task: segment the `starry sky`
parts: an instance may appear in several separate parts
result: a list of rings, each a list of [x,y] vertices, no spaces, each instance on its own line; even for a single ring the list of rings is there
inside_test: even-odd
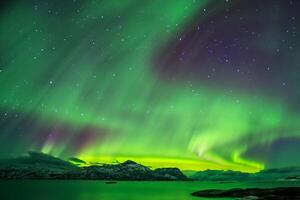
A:
[[[39,151],[63,158],[77,157],[91,163],[124,161],[129,159],[153,167],[176,167],[193,170],[226,169],[253,172],[268,168],[300,165],[300,113],[300,40],[298,36],[300,2],[293,0],[155,0],[150,1],[130,0],[12,0],[0,2],[0,158],[18,156],[30,150]]]

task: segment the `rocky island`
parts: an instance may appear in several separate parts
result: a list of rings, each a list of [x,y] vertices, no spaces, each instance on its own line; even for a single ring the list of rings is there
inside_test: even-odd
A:
[[[210,198],[237,198],[259,200],[299,200],[300,198],[300,187],[281,187],[279,188],[257,188],[239,189],[241,188],[226,190],[216,190],[212,189],[210,190],[206,190],[198,191],[191,194],[194,196]]]

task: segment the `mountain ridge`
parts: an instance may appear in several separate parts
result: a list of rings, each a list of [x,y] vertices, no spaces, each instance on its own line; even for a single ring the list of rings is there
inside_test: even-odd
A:
[[[84,166],[79,166],[71,162],[85,162],[76,158],[72,158],[70,162],[61,159],[50,155],[38,152],[28,152],[28,155],[16,158],[0,160],[0,179],[73,179],[96,180],[142,180],[146,181],[151,180],[169,180],[171,181],[182,180],[180,181],[189,180],[178,168],[162,168],[151,170],[150,168],[130,160],[116,164],[107,164]]]

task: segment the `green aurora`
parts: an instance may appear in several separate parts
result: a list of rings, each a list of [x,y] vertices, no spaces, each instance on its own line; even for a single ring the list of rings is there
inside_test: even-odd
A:
[[[262,89],[253,92],[237,87],[229,89],[221,84],[214,86],[199,81],[183,80],[169,80],[158,75],[153,59],[168,43],[180,39],[180,34],[196,17],[199,23],[206,20],[209,14],[198,14],[213,6],[215,14],[230,6],[226,1],[186,0],[154,1],[121,0],[96,1],[12,1],[1,10],[0,27],[0,108],[1,114],[0,157],[15,156],[29,150],[40,151],[64,158],[73,156],[91,162],[112,162],[130,159],[143,164],[155,167],[175,166],[184,169],[201,170],[208,169],[228,169],[253,172],[275,165],[268,161],[269,150],[255,152],[256,148],[263,146],[266,150],[277,140],[287,138],[299,138],[300,115],[288,105],[283,97],[266,95]],[[290,159],[297,159],[294,152],[289,152]],[[26,128],[22,128],[22,124],[26,124]]]

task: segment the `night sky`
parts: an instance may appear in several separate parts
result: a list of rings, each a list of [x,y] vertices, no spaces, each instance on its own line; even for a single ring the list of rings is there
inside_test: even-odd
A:
[[[253,172],[268,168],[300,165],[300,39],[297,32],[300,27],[300,1],[290,0],[155,0],[148,1],[133,0],[13,0],[0,2],[0,158],[19,156],[30,150],[39,151],[63,158],[76,157],[91,162],[113,162],[131,159],[148,166],[159,167],[173,166],[183,169],[203,170],[208,169],[228,169]]]

